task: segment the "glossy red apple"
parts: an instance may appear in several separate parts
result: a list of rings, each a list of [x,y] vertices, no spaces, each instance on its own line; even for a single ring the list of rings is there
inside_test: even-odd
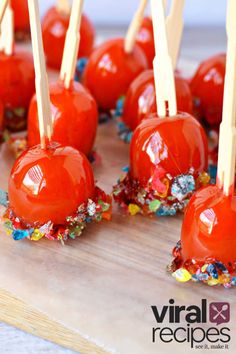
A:
[[[124,52],[124,39],[114,39],[107,41],[94,50],[90,57],[84,73],[83,80],[84,85],[89,89],[97,102],[100,109],[104,111],[108,111],[115,108],[117,100],[126,93],[130,84],[143,70],[147,69],[147,60],[141,48],[137,45],[135,45],[132,53],[128,54]]]
[[[194,176],[200,172],[207,171],[208,163],[208,158],[207,139],[204,130],[198,121],[190,115],[185,113],[180,113],[173,117],[159,118],[153,116],[140,122],[142,123],[135,130],[131,141],[130,152],[130,168],[131,178],[138,181],[145,188],[157,169],[161,169],[173,177],[183,174],[189,173],[190,168],[194,168]]]
[[[223,193],[221,189],[214,185],[211,185],[203,188],[196,192],[191,199],[187,208],[182,228],[181,239],[182,251],[181,251],[183,262],[190,260],[195,260],[198,262],[203,262],[207,259],[211,258],[222,262],[226,265],[236,262],[236,230],[235,226],[236,212],[236,195],[227,197]]]
[[[139,75],[131,84],[127,93],[124,106],[124,110],[123,114],[122,119],[127,126],[132,130],[136,128],[145,117],[151,113],[156,113],[156,98],[154,82],[153,70],[146,70]],[[192,97],[190,89],[187,81],[178,74],[176,74],[175,79],[177,99],[177,106],[179,111],[184,112],[191,114],[193,109],[192,104]]]
[[[44,224],[50,221],[57,225],[64,224],[68,216],[72,215],[82,203],[87,202],[88,198],[93,198],[95,188],[92,169],[86,157],[79,151],[71,147],[62,147],[56,144],[52,144],[46,149],[41,149],[40,145],[31,148],[24,152],[16,161],[12,169],[9,180],[9,201],[11,210],[25,223],[33,224],[35,223]]]
[[[24,39],[29,37],[30,35],[30,25],[28,7],[28,0],[11,0],[11,4],[14,14],[14,24],[16,39],[20,40],[24,40]]]
[[[147,59],[149,67],[151,70],[153,67],[153,62],[155,55],[154,37],[153,30],[153,26],[152,21],[150,17],[144,17],[143,21],[137,36],[136,42],[142,49]]]
[[[5,126],[12,131],[16,131],[24,129],[26,126],[27,114],[30,101],[35,91],[35,80],[34,65],[32,56],[30,53],[16,50],[10,57],[2,52],[0,54],[0,99],[4,106],[4,112]]]
[[[89,155],[92,150],[95,140],[98,122],[98,114],[96,102],[87,90],[80,84],[72,81],[70,89],[65,89],[64,84],[60,81],[57,82],[50,84],[50,93],[51,107],[53,119],[53,134],[52,139],[66,146],[71,146],[77,149],[87,155]],[[29,110],[28,121],[28,146],[33,146],[40,143],[38,119],[38,114],[36,97],[35,95],[32,99]]]
[[[42,31],[44,46],[45,53],[47,62],[49,66],[56,69],[60,69],[63,53],[67,29],[68,29],[70,17],[70,14],[64,14],[58,11],[55,7],[51,7],[45,15],[42,21]],[[78,58],[85,57],[89,57],[92,51],[94,43],[95,37],[95,30],[93,25],[89,19],[86,15],[82,15],[80,32],[81,38],[80,42],[80,46],[78,54]]]
[[[206,60],[201,63],[192,79],[191,78],[190,87],[193,95],[194,103],[195,115],[200,119],[205,119],[207,123],[211,126],[218,127],[222,119],[223,96],[224,86],[225,70],[226,58],[225,54],[220,54]]]

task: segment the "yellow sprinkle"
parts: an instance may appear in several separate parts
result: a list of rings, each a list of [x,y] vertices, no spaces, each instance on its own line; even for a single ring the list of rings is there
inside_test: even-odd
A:
[[[219,284],[219,280],[217,279],[212,279],[214,278],[211,279],[206,283],[210,286],[214,286],[218,284]]]
[[[7,228],[5,230],[7,235],[10,236],[12,235],[13,231]]]
[[[205,172],[204,172],[200,174],[198,178],[199,182],[204,186],[208,185],[210,181],[210,177],[209,174],[208,174]]]
[[[138,212],[139,214],[140,208],[138,205],[134,204],[129,204],[128,208],[129,212],[132,216],[136,215]]]
[[[183,268],[179,268],[181,269],[176,270],[172,275],[176,280],[183,283],[189,281],[192,277],[190,273],[185,269]]]
[[[37,229],[36,228],[31,236],[31,240],[33,241],[37,241],[41,239],[43,236],[44,238],[44,234],[41,233],[40,230]]]
[[[208,264],[206,264],[202,266],[201,271],[204,273],[206,270],[208,266]]]
[[[218,279],[218,280],[220,284],[224,284],[229,283],[230,279],[230,276],[228,275],[222,274],[224,275],[220,275]]]
[[[123,182],[126,177],[126,174],[122,174],[124,175],[121,175],[119,179],[121,183],[122,182]]]
[[[164,192],[162,193],[158,193],[157,191],[157,195],[162,198],[166,198],[168,194],[169,188],[169,180],[166,178],[165,178],[160,182],[164,183],[162,184],[165,185],[166,188]]]

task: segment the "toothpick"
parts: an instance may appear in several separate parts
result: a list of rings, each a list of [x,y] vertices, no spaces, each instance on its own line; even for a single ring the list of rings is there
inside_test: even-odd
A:
[[[44,52],[43,51],[43,47],[41,27],[40,20],[39,7],[38,0],[28,0],[28,4],[29,10],[31,31],[32,45],[34,61],[35,73],[36,97],[37,95],[38,114],[40,135],[41,147],[46,149],[47,140],[51,140],[52,130],[52,118],[50,106],[50,102],[48,80],[46,69]]]
[[[9,4],[6,8],[2,21],[1,25],[0,42],[0,51],[3,51],[6,55],[10,56],[13,54],[14,40],[14,14],[12,9],[10,5]]]
[[[168,0],[163,0],[163,5],[165,10],[165,14],[166,14],[168,6]],[[150,18],[151,16],[150,12],[151,14],[151,7],[148,6],[148,13],[150,14]]]
[[[70,12],[71,7],[69,1],[67,0],[57,0],[56,6],[56,10],[57,8],[58,12],[60,12],[64,14],[69,14]]]
[[[129,27],[125,38],[125,42],[124,49],[126,53],[132,53],[135,44],[136,38],[136,37],[141,26],[148,0],[141,0],[138,8],[133,18]]]
[[[0,23],[1,25],[5,12],[8,5],[9,0],[1,0],[0,7]]]
[[[168,45],[166,29],[165,12],[162,0],[151,0],[151,8],[153,24],[154,36],[155,47],[156,55],[153,64],[156,95],[158,116],[163,117],[167,116],[167,112],[171,116],[177,115],[176,96],[175,83],[172,62],[169,52]],[[167,111],[167,105],[168,107],[168,112]]]
[[[234,191],[235,175],[236,147],[236,74],[236,29],[235,25],[236,13],[236,0],[228,0],[227,19],[226,29],[227,29],[228,44],[226,62],[226,68],[224,92],[223,115],[222,122],[220,128],[219,156],[218,161],[218,169],[217,182],[219,187],[223,187],[224,194],[228,196]]]
[[[185,2],[185,0],[172,0],[172,2],[171,9],[166,21],[167,33],[169,49],[170,56],[171,56],[174,69],[176,68],[179,54],[180,46],[182,38],[183,30],[184,26],[183,13]]]
[[[65,88],[69,88],[71,82],[74,78],[80,41],[80,34],[79,32],[81,21],[83,6],[83,0],[73,0],[73,2],[70,19],[69,27],[67,31],[66,38],[63,55],[60,77],[64,82]]]

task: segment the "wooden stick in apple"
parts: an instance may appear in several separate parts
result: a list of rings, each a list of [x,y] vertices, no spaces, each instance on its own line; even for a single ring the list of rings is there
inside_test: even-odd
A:
[[[193,116],[184,112],[177,112],[175,81],[172,62],[169,52],[166,29],[166,22],[163,0],[151,0],[151,7],[153,23],[155,51],[154,68],[154,79],[157,103],[156,108],[157,114],[152,111],[147,117],[149,119],[141,119],[132,136],[130,147],[130,169],[126,176],[114,188],[113,196],[116,201],[133,215],[140,213],[147,215],[151,213],[158,216],[176,215],[178,211],[184,210],[193,192],[205,183],[206,179],[198,184],[199,176],[206,176],[208,164],[207,138],[203,128]],[[148,210],[151,198],[140,200],[140,193],[144,188],[148,196],[152,195],[157,206],[153,212]],[[162,190],[166,190],[160,199],[160,193],[159,180],[167,182]],[[188,189],[184,187],[185,183],[192,186]],[[139,206],[135,211],[132,206]]]
[[[45,59],[43,49],[42,35],[41,28],[40,20],[39,7],[38,0],[28,0],[29,13],[30,17],[30,22],[32,43],[35,71],[35,79],[36,91],[38,106],[39,127],[40,133],[40,140],[42,148],[46,148],[47,141],[50,141],[52,133],[52,120],[50,106],[48,79],[46,69]]]
[[[131,53],[133,50],[135,43],[137,34],[139,30],[144,16],[145,10],[147,6],[148,0],[141,0],[138,8],[132,20],[127,32],[125,39],[125,44],[124,48],[126,53]]]
[[[5,10],[1,25],[0,40],[0,51],[2,51],[7,55],[11,56],[13,52],[14,42],[14,16],[13,11],[10,5],[8,5]]]
[[[65,14],[69,14],[71,9],[70,3],[69,0],[57,0],[56,7],[57,11]]]
[[[162,0],[151,0],[151,8],[153,24],[154,35],[155,49],[156,55],[153,64],[155,85],[157,106],[157,112],[159,117],[165,117],[169,114],[171,116],[175,116],[177,113],[176,95],[175,84],[172,60],[170,56],[169,52],[166,27],[165,12],[164,6]]]
[[[235,0],[228,0],[227,21],[227,31],[228,43],[225,80],[222,123],[220,129],[220,136],[217,185],[211,184],[200,189],[192,196],[186,209],[181,232],[181,240],[173,251],[174,260],[171,266],[173,277],[180,282],[185,282],[191,280],[195,282],[202,282],[211,286],[221,285],[228,289],[235,285],[235,270],[233,266],[236,262],[236,219],[235,171],[236,149],[236,36],[236,30],[235,26],[236,12],[236,4]]]
[[[179,54],[180,46],[182,38],[183,30],[184,26],[183,13],[185,2],[185,0],[172,0],[172,3],[169,15],[168,16],[166,21],[167,33],[168,42],[169,48],[169,52],[172,59],[174,70],[176,67]]]
[[[220,128],[219,156],[218,161],[218,169],[217,182],[219,187],[223,187],[224,193],[228,196],[234,191],[235,171],[236,149],[236,72],[236,30],[235,26],[236,8],[236,4],[235,0],[229,0],[227,16],[227,30],[228,44],[226,64],[225,86],[224,91],[223,116]]]
[[[77,59],[80,41],[80,35],[79,30],[81,22],[83,6],[84,0],[73,0],[72,8],[71,13],[69,27],[67,31],[66,39],[64,49],[62,62],[60,76],[61,80],[63,80],[66,88],[68,89],[72,80],[73,80],[75,73]]]
[[[8,5],[9,0],[1,0],[0,7],[0,23],[2,22],[6,9]]]
[[[163,5],[165,10],[165,14],[166,14],[168,7],[168,0],[161,0],[163,1]],[[148,11],[147,9],[148,13],[148,15],[149,13],[151,18],[151,7],[152,6],[148,5]]]

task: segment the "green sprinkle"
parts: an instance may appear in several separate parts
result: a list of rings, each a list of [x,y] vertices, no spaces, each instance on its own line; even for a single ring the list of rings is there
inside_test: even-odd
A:
[[[97,222],[99,222],[103,219],[102,218],[101,214],[97,214],[95,218]]]
[[[108,203],[104,203],[103,201],[99,200],[98,203],[102,208],[103,213],[104,212],[109,210],[110,206]]]
[[[15,108],[14,111],[15,115],[17,115],[19,117],[24,117],[25,113],[25,109],[20,107],[19,108]]]
[[[74,232],[70,232],[72,233],[69,233],[69,237],[72,239],[75,239],[76,238],[76,234]]]
[[[149,210],[153,212],[156,212],[159,208],[161,206],[161,202],[158,200],[154,200],[150,202],[149,206]]]

